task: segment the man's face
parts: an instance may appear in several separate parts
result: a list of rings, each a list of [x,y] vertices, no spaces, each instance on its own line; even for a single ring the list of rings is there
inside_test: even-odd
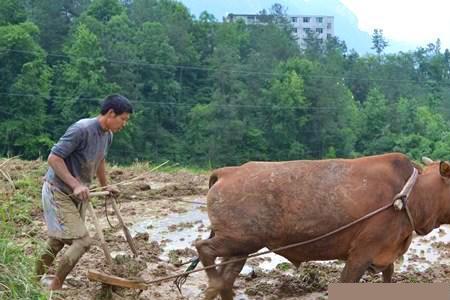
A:
[[[125,112],[121,114],[117,115],[114,111],[110,110],[108,113],[107,121],[106,123],[109,130],[113,132],[113,133],[118,132],[123,129],[126,125],[129,119],[129,113]]]

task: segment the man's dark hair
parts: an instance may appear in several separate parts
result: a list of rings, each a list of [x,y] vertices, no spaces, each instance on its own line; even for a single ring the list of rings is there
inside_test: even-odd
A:
[[[113,94],[106,97],[103,102],[101,108],[101,114],[104,115],[111,109],[113,110],[116,115],[119,115],[126,112],[127,113],[133,113],[133,109],[131,104],[127,98],[121,95],[117,94]]]

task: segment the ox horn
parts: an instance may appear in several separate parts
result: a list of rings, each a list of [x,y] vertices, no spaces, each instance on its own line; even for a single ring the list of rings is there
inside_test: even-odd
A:
[[[429,165],[433,163],[433,160],[429,158],[424,156],[423,158],[422,156],[422,160],[425,165]]]

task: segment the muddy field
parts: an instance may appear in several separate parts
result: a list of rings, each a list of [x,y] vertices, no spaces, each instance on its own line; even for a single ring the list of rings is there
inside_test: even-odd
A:
[[[112,270],[106,266],[103,253],[98,243],[82,258],[75,269],[69,276],[62,291],[54,292],[51,299],[105,299],[106,291],[99,282],[91,282],[86,278],[87,270],[93,269],[131,279],[152,280],[184,272],[188,265],[178,266],[196,256],[192,242],[198,239],[206,238],[209,234],[209,224],[204,203],[207,190],[208,176],[181,171],[174,173],[150,172],[137,168],[121,168],[113,167],[108,170],[112,182],[123,182],[144,173],[141,179],[121,188],[122,194],[118,200],[122,216],[131,231],[139,253],[139,257],[133,258],[110,204],[105,213],[104,198],[93,198],[97,216],[104,231],[106,240],[114,258],[114,265]],[[337,282],[344,263],[337,261],[304,263],[298,270],[281,257],[274,255],[266,255],[248,261],[241,274],[235,283],[236,299],[327,299],[327,284]],[[450,229],[442,226],[426,237],[415,237],[412,247],[404,257],[396,263],[395,282],[411,283],[420,282],[450,282],[448,262],[450,257]],[[112,299],[200,299],[207,282],[205,272],[192,273],[183,286],[181,295],[172,280],[148,286],[144,291],[114,288]],[[34,238],[45,238],[45,230],[40,209],[35,209],[33,223],[23,229],[29,234],[32,230]],[[381,282],[381,274],[365,274],[362,282]],[[87,222],[93,236],[96,231],[88,215]],[[21,170],[16,174],[14,168],[9,170],[11,177],[20,176]]]

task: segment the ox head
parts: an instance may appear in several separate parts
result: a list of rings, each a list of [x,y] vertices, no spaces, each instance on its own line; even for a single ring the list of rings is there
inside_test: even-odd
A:
[[[427,157],[422,157],[422,159],[423,163],[427,166],[430,166],[435,164],[439,164],[439,172],[442,178],[443,177],[445,179],[450,179],[450,165],[448,162],[444,161],[434,161]]]
[[[427,190],[427,194],[433,197],[433,201],[429,203],[434,203],[434,209],[432,209],[431,216],[434,215],[435,218],[432,217],[428,219],[435,219],[436,221],[435,228],[441,224],[450,224],[450,163],[446,161],[434,161],[424,156],[421,161],[426,165],[422,174],[427,176],[428,180]]]
[[[450,163],[449,163],[446,161],[440,160],[442,161],[434,161],[431,159],[425,156],[423,157],[422,158],[422,162],[427,166],[427,169],[431,169],[429,168],[428,167],[435,165],[439,165],[439,173],[443,179],[450,180]]]

